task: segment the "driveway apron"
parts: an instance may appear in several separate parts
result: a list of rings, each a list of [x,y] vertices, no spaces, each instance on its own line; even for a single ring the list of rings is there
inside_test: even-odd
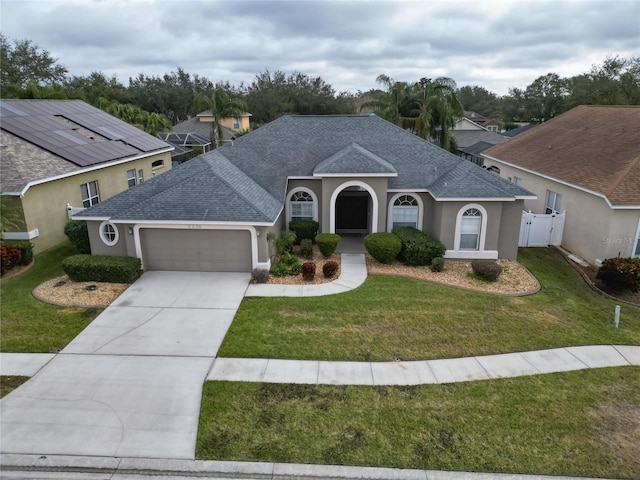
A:
[[[1,400],[0,446],[2,453],[81,455],[194,459],[202,386],[222,341],[248,286],[250,273],[171,272],[146,272],[59,354],[25,384]]]

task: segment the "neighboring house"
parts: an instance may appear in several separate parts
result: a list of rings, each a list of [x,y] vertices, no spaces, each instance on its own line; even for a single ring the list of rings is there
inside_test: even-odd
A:
[[[496,119],[491,119],[484,116],[473,111],[464,111],[464,118],[477,125],[479,125],[483,128],[489,131],[496,132],[500,132],[500,121]],[[462,124],[463,129],[466,127]]]
[[[501,134],[507,137],[512,138],[536,126],[538,124],[528,123],[530,124],[525,124],[513,129],[504,132]]]
[[[465,116],[458,120],[454,128],[451,132],[456,141],[457,153],[460,157],[464,158],[482,167],[485,159],[479,155],[486,149],[493,145],[499,144],[508,140],[508,137],[504,136],[493,131],[489,131],[483,126],[473,121]],[[470,114],[479,115],[474,112],[465,112],[465,115]],[[487,119],[483,116],[482,119]]]
[[[166,142],[174,146],[174,150],[171,156],[173,166],[176,166],[194,157],[193,156],[205,153],[211,150],[212,143],[208,135],[204,136],[193,132],[187,133],[182,133],[170,132],[168,133],[158,133],[157,137]]]
[[[68,219],[68,209],[89,207],[171,168],[171,156],[172,146],[98,109],[78,100],[0,100],[0,151],[2,166],[0,184],[1,194],[13,197],[12,206],[20,212],[20,230],[5,233],[5,239],[31,240],[36,253],[65,241],[64,227]]]
[[[80,213],[73,218],[88,220],[92,251],[96,254],[139,256],[146,270],[207,270],[250,271],[256,268],[269,268],[272,251],[269,238],[287,228],[292,219],[318,220],[321,232],[363,236],[371,232],[391,231],[394,226],[411,225],[434,236],[446,245],[448,258],[516,258],[523,199],[533,198],[531,193],[374,115],[346,115],[342,116],[284,116],[229,144],[188,161],[164,175]]]
[[[485,166],[497,168],[501,176],[535,193],[538,198],[525,200],[525,209],[537,213],[551,213],[567,211],[562,246],[597,266],[604,258],[640,256],[640,106],[580,106],[526,131],[504,143],[484,151]]]
[[[211,129],[214,119],[209,110],[198,114],[194,117],[173,126],[172,132],[179,133],[194,133],[207,138],[211,139]],[[222,143],[229,143],[237,136],[238,132],[246,131],[250,130],[250,113],[244,113],[236,117],[221,119],[220,123],[222,127]]]

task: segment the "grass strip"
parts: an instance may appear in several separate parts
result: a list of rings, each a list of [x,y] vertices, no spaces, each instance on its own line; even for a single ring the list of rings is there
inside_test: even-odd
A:
[[[402,387],[324,386],[221,382],[206,382],[204,388],[196,455],[200,459],[330,464],[447,470],[631,478],[640,471],[640,459],[637,455],[640,433],[640,367],[618,367],[515,378],[442,385]]]

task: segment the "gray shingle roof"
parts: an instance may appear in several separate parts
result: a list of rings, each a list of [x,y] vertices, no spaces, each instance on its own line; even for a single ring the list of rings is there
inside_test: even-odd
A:
[[[314,173],[397,174],[388,178],[388,188],[400,190],[429,190],[438,198],[512,198],[531,193],[374,115],[347,115],[343,116],[285,116],[237,139],[233,145],[229,144],[195,158],[174,169],[89,209],[77,216],[106,217],[123,220],[196,220],[250,222],[274,222],[284,205],[288,177],[312,177]]]
[[[193,117],[177,124],[172,127],[172,132],[181,133],[195,133],[209,139],[211,134],[211,123],[200,121],[198,117]],[[222,141],[230,141],[232,137],[237,136],[237,133],[226,127],[222,126]]]
[[[333,155],[319,163],[314,170],[314,175],[320,176],[323,174],[386,174],[390,176],[396,176],[397,172],[393,166],[388,162],[354,142]]]
[[[463,148],[468,147],[482,141],[489,142],[495,144],[501,143],[507,140],[509,138],[494,132],[483,130],[454,130],[450,133],[455,137],[458,148]]]

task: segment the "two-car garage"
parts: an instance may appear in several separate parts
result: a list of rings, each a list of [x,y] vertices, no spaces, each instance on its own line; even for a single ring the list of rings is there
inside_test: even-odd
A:
[[[251,272],[253,264],[252,232],[250,230],[183,228],[144,228],[139,228],[139,242],[144,270],[245,272]]]

